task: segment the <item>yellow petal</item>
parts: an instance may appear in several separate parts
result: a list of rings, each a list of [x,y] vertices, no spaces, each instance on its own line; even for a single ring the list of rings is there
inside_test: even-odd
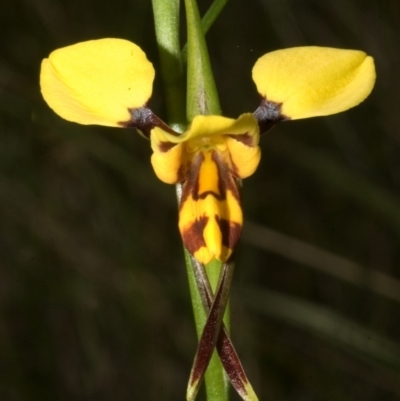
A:
[[[372,90],[376,77],[373,59],[362,51],[317,47],[297,47],[271,52],[258,59],[253,68],[253,78],[259,93],[268,100],[282,105],[281,113],[291,119],[297,119],[334,114],[348,109],[355,106],[364,100]]]
[[[180,175],[184,172],[182,168],[182,157],[183,145],[179,144],[172,147],[165,152],[157,151],[154,152],[151,157],[151,163],[156,174],[159,179],[164,182],[168,184],[175,184],[182,181],[183,177]]]
[[[145,53],[136,45],[126,40],[108,38],[83,42],[56,50],[50,54],[49,58],[42,61],[40,80],[42,95],[50,107],[64,119],[83,124],[94,124],[110,126],[119,126],[119,122],[125,122],[130,120],[129,108],[138,108],[143,106],[151,96],[154,77],[154,69],[152,65],[147,59]]]
[[[258,124],[252,113],[246,113],[241,115],[237,120],[225,117],[212,115],[200,115],[195,117],[187,130],[181,136],[175,136],[165,132],[164,135],[165,140],[174,143],[186,142],[193,139],[201,137],[211,137],[221,135],[242,135],[247,134],[249,137],[249,146],[257,146],[259,139],[259,133]]]
[[[235,179],[230,172],[223,155],[216,150],[197,153],[191,164],[186,179],[183,184],[181,202],[179,210],[179,227],[184,245],[195,258],[201,263],[206,264],[215,258],[223,262],[227,261],[235,248],[240,237],[243,219],[239,194]]]
[[[249,146],[239,141],[234,138],[227,138],[226,141],[234,171],[237,177],[246,178],[253,174],[258,166],[261,156],[261,152],[259,146]]]

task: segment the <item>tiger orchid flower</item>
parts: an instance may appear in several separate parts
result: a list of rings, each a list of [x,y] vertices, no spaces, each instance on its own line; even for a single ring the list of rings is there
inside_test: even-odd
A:
[[[188,401],[195,398],[215,346],[233,386],[245,401],[256,401],[257,397],[248,381],[222,321],[227,301],[233,266],[232,260],[241,233],[243,218],[239,189],[241,181],[254,173],[259,163],[261,154],[259,144],[260,136],[281,121],[329,115],[344,111],[362,102],[372,90],[375,80],[374,60],[361,51],[318,47],[300,47],[274,51],[263,56],[254,64],[252,76],[261,97],[261,104],[254,113],[245,113],[235,119],[214,115],[196,115],[183,133],[176,132],[151,111],[147,105],[151,96],[155,70],[145,54],[138,46],[126,40],[108,38],[83,42],[56,50],[42,62],[40,84],[44,99],[55,112],[66,120],[86,125],[92,124],[115,127],[135,128],[150,140],[152,150],[151,163],[157,177],[166,184],[177,184],[181,186],[178,224],[183,243],[191,255],[197,272],[196,277],[208,318],[200,340],[189,382]],[[213,295],[203,267],[215,258],[225,264],[217,289]]]

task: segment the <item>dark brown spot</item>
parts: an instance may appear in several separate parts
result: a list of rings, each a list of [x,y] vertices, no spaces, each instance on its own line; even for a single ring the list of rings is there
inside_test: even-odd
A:
[[[260,105],[254,113],[254,117],[257,119],[261,134],[265,133],[272,128],[278,123],[285,120],[289,120],[290,118],[286,116],[281,113],[282,103],[279,103],[267,100],[265,97],[263,97]]]
[[[181,233],[183,242],[185,246],[192,255],[201,248],[206,246],[203,234],[204,229],[209,219],[207,216],[203,216],[197,219],[188,227]]]
[[[141,107],[132,109],[128,109],[132,118],[128,121],[124,122],[118,122],[119,125],[125,128],[135,128],[141,131],[145,137],[149,138],[151,130],[156,126],[173,135],[178,136],[180,135],[171,128],[151,111],[150,109],[145,106]]]
[[[216,215],[215,217],[220,229],[222,236],[222,244],[228,248],[234,250],[240,238],[242,229],[242,225],[235,222],[230,221],[226,219],[222,219]]]
[[[167,152],[175,146],[176,146],[176,144],[168,142],[160,142],[158,145],[159,151],[163,153],[165,153]]]

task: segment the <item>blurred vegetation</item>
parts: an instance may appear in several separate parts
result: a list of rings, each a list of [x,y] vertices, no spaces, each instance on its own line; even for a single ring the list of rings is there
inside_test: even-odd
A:
[[[158,62],[150,1],[15,0],[0,5],[0,239],[0,401],[183,400],[196,342],[180,240],[178,235],[175,189],[158,181],[150,168],[150,146],[132,130],[80,126],[61,120],[42,102],[38,85],[39,62],[57,47],[98,37],[123,37],[141,45],[157,68]],[[369,99],[357,108],[336,116],[283,123],[262,139],[263,158],[258,172],[244,183],[244,207],[247,223],[239,252],[232,293],[232,335],[260,400],[290,401],[400,401],[400,150],[399,146],[400,106],[400,2],[396,0],[231,0],[207,36],[224,114],[232,117],[257,108],[259,100],[251,79],[251,67],[259,56],[273,49],[302,45],[317,45],[361,49],[374,56],[379,77],[375,89]],[[160,116],[165,116],[159,79],[150,105]],[[212,1],[199,1],[204,12]]]

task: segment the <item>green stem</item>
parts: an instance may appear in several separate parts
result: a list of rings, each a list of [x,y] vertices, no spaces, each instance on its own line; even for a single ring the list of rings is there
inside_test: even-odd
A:
[[[205,115],[210,114],[219,115],[221,112],[219,100],[214,80],[197,4],[195,0],[185,0],[187,25],[187,117],[190,122],[196,115]],[[229,382],[216,352],[214,352],[205,375],[205,382],[207,397],[208,401],[229,401]],[[188,272],[198,337],[200,338],[207,318],[202,303],[193,274],[193,270],[191,266],[187,268]],[[206,267],[214,292],[222,269],[222,265],[219,261],[214,261]],[[187,263],[191,263],[189,257],[186,257]],[[226,317],[225,323],[228,328],[228,322]]]
[[[221,110],[217,91],[212,71],[207,48],[201,24],[198,8],[195,0],[185,0],[187,24],[187,46],[188,50],[187,69],[187,117],[190,122],[196,115],[207,115],[212,114],[217,115],[221,114]]]
[[[152,0],[158,46],[159,50],[162,76],[169,122],[172,128],[181,132],[185,129],[186,121],[184,99],[182,61],[179,40],[179,6],[180,0]],[[188,51],[189,55],[188,68],[188,85],[187,96],[189,100],[187,104],[186,114],[189,121],[195,116],[201,114],[220,114],[220,108],[203,32],[196,2],[191,0],[186,2],[186,9],[188,28]],[[205,381],[208,401],[228,401],[228,382],[218,356],[214,353],[205,377]],[[188,252],[185,249],[185,259],[197,333],[200,338],[207,316],[201,299]],[[208,267],[209,278],[213,288],[215,290],[222,267],[220,263],[214,262],[212,268]],[[208,12],[210,25],[215,20],[218,3],[226,2],[226,0],[216,0],[213,13]],[[177,191],[179,199],[180,186],[178,184]],[[229,322],[225,319],[225,323],[227,327]]]
[[[179,16],[180,0],[152,0],[156,34],[160,60],[161,74],[162,78],[169,125],[176,131],[181,132],[185,129],[186,125],[184,76],[181,57],[179,34]]]

